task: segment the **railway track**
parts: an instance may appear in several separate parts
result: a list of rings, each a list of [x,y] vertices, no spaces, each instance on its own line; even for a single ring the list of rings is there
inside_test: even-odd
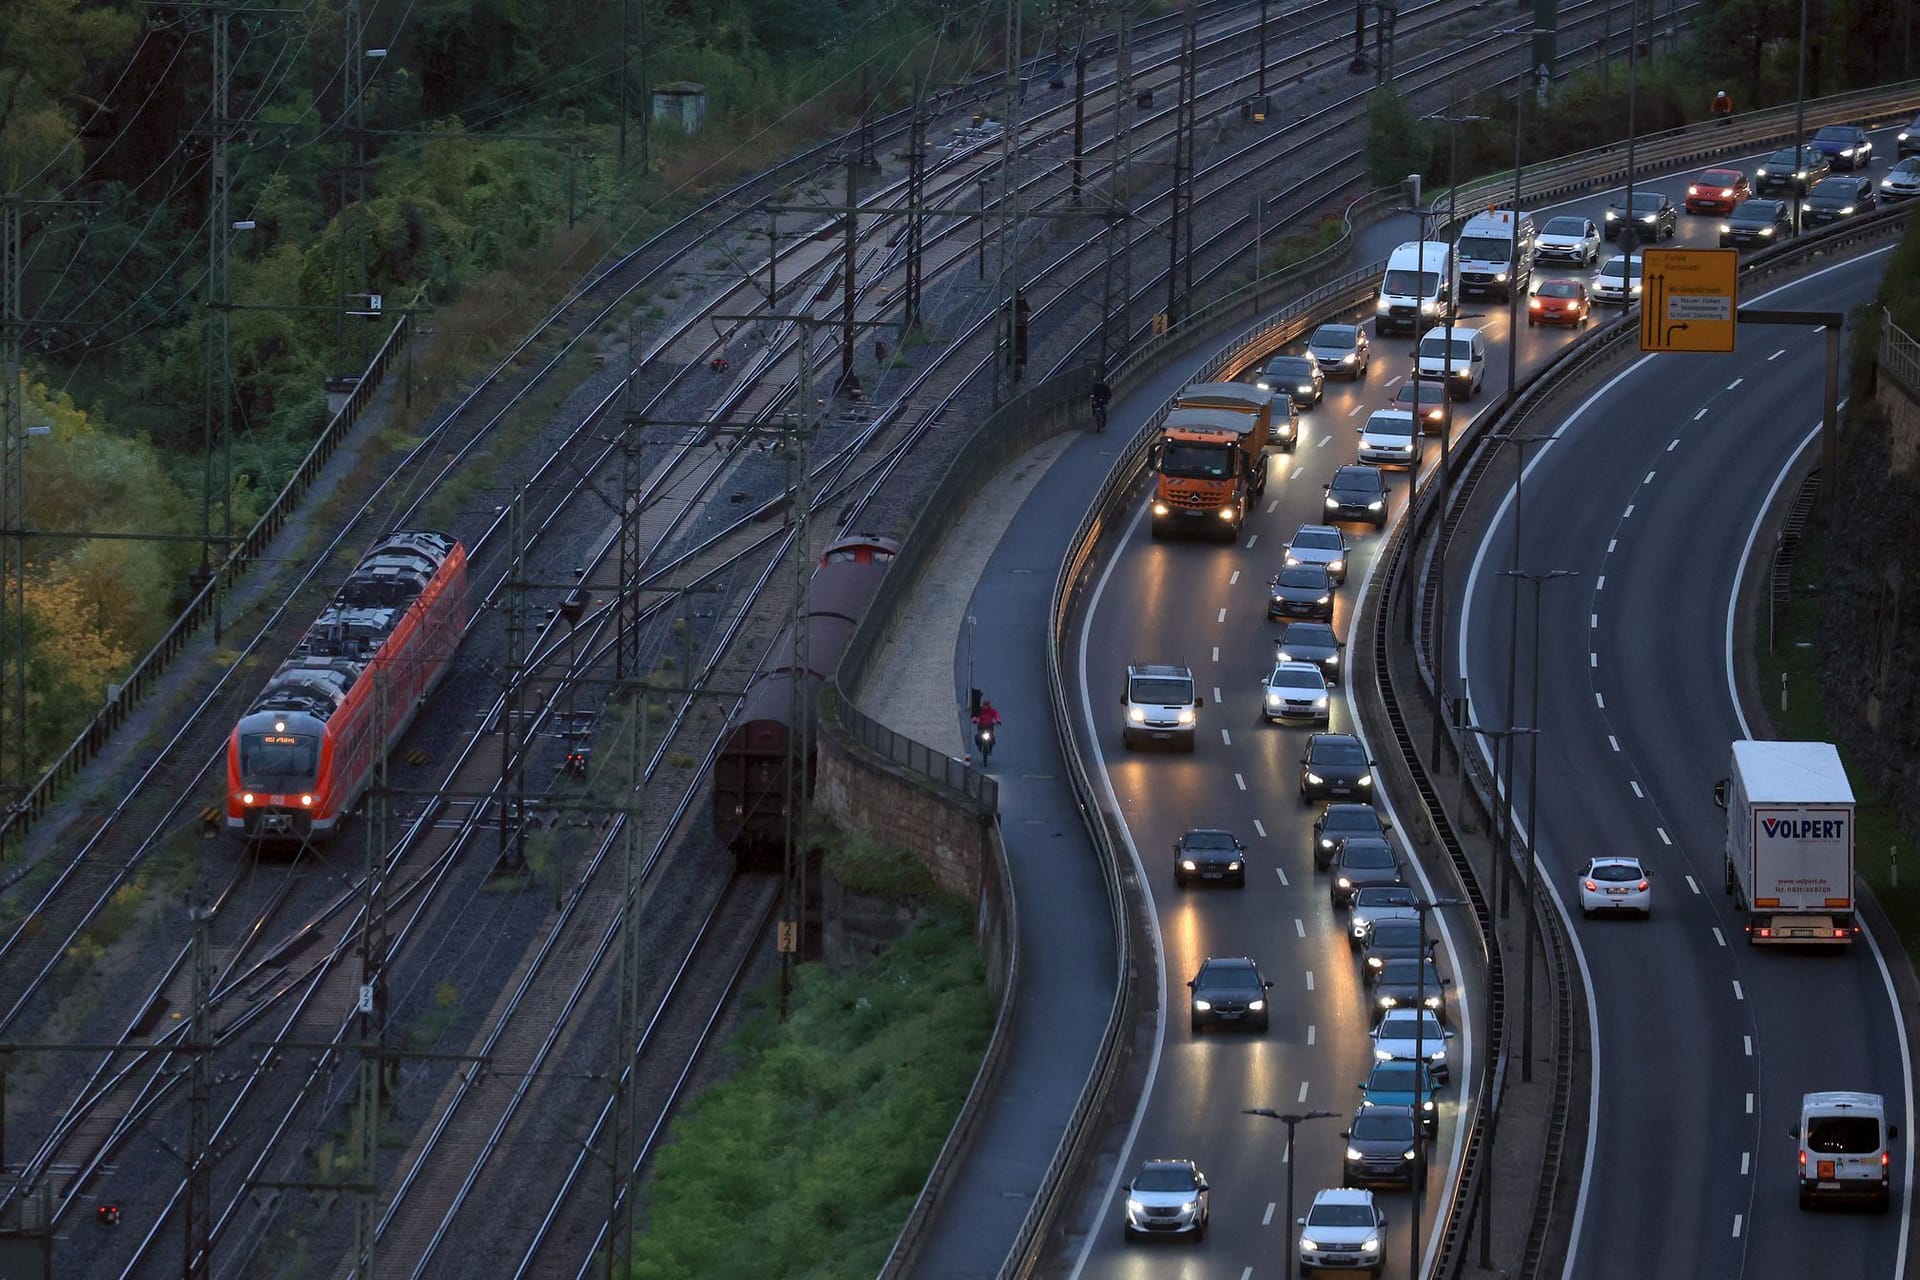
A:
[[[257,938],[262,941],[248,944],[255,949],[270,952],[270,958],[285,958],[289,947],[298,944],[305,949],[322,952],[332,962],[323,970],[317,970],[298,977],[289,975],[273,980],[283,994],[288,1008],[297,1010],[284,1026],[296,1028],[294,1032],[286,1032],[276,1038],[286,1038],[290,1033],[304,1037],[304,1032],[297,1031],[300,1025],[297,1019],[316,1007],[338,1009],[347,1007],[349,1002],[346,998],[348,983],[339,976],[349,967],[339,963],[340,958],[347,954],[347,948],[353,940],[353,932],[350,928],[342,932],[337,939],[325,946],[318,946],[313,928],[305,926],[295,931],[286,942],[270,946],[262,945],[276,940],[266,938],[268,932],[265,925],[251,926],[243,931],[245,936]],[[406,900],[420,904],[413,919],[423,919],[433,895],[426,890],[444,882],[447,868],[451,868],[456,860],[450,856],[443,861],[431,861],[425,864],[408,883],[422,887],[416,897]],[[469,811],[459,823],[470,832],[485,827],[486,802],[474,801],[469,807]],[[673,468],[662,467],[657,473],[658,478],[652,484],[651,491],[657,495],[671,489],[673,476],[685,476],[685,472],[677,466]],[[539,521],[542,530],[556,526],[567,513],[568,508],[563,505],[556,503],[552,510],[541,517]],[[436,449],[443,453],[449,450],[469,456],[477,451],[478,445],[470,444],[457,448],[450,436],[437,442]],[[238,1199],[229,1202],[220,1219],[222,1232],[231,1232]],[[957,385],[948,394],[944,403],[950,403],[958,397],[960,389],[982,368],[986,367],[986,361],[973,365],[973,374],[959,379]],[[489,525],[485,536],[477,546],[487,546],[490,540],[498,540],[498,532],[505,521],[503,516]],[[709,473],[694,481],[706,491],[710,491],[716,482],[714,478],[724,473],[721,468],[713,468]],[[671,521],[657,536],[656,546],[665,547],[679,531]],[[596,474],[596,468],[606,459],[607,451],[603,451],[590,466],[581,467],[577,461],[566,463],[588,475]],[[911,428],[911,433],[923,435],[937,415],[929,414],[915,421]],[[236,968],[231,969],[237,975],[244,973],[256,988],[262,980],[260,968]],[[676,452],[685,457],[699,452],[684,441],[667,451],[671,454]],[[429,827],[442,820],[441,814],[435,814],[432,818],[416,817],[416,825],[425,820]],[[778,367],[778,361],[769,360],[762,368],[770,378],[772,370]],[[507,411],[503,408],[491,413],[489,420],[498,423]],[[977,322],[972,326],[971,335],[977,339],[985,325]],[[569,450],[562,450],[554,454],[552,461],[558,466]],[[344,914],[346,909],[343,905],[329,908],[334,915]],[[352,893],[340,895],[336,902],[346,903],[352,900]],[[155,1235],[165,1218],[163,1213],[155,1218]],[[547,644],[549,656],[559,647],[557,642]],[[416,487],[419,493],[424,494],[431,488],[423,484]],[[476,432],[471,439],[478,440],[485,438],[486,432]],[[241,1110],[237,1103],[229,1112],[229,1116],[235,1115]],[[325,556],[316,559],[315,565],[323,564],[327,561]],[[152,1114],[150,1107],[145,1113],[129,1110],[128,1114]],[[684,511],[693,507],[695,503],[687,503],[680,508]],[[223,736],[225,724],[232,721],[228,716],[220,728]],[[1141,293],[1148,292],[1156,286],[1150,283]],[[317,1067],[311,1078],[317,1081],[319,1073]],[[575,665],[570,654],[566,666]],[[130,1265],[126,1273],[131,1274],[137,1269]],[[572,434],[577,438],[582,434],[579,428]],[[192,787],[182,788],[183,793],[191,793]],[[239,1236],[229,1235],[224,1238],[238,1240]],[[304,618],[304,613],[295,613],[295,618]],[[263,1077],[270,1073],[261,1070],[258,1075]],[[697,700],[689,698],[686,705],[691,705]],[[550,710],[553,700],[549,699],[546,710]],[[537,484],[530,483],[529,489],[539,488]],[[769,405],[778,401],[775,397],[770,399]],[[294,1126],[290,1121],[285,1128],[290,1129]],[[577,492],[577,487],[569,486],[570,490]],[[1237,155],[1233,159],[1237,163],[1241,157]],[[502,570],[500,575],[503,580],[506,572]],[[496,723],[499,712],[493,713]],[[246,1025],[256,1025],[258,1019]],[[468,1180],[477,1184],[478,1178]],[[246,954],[237,947],[238,954]],[[476,741],[483,735],[475,734]],[[240,919],[240,915],[236,913],[233,918]],[[745,525],[747,521],[741,521],[738,525]],[[649,511],[658,509],[657,504]],[[809,348],[809,357],[814,354]],[[529,1250],[529,1258],[534,1252]],[[397,866],[392,871],[400,870]],[[605,315],[604,309],[600,314]]]

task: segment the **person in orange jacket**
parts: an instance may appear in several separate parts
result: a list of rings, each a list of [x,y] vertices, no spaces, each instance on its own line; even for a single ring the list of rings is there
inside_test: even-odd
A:
[[[1728,93],[1724,89],[1717,92],[1710,105],[1710,113],[1719,123],[1724,124],[1730,123],[1734,110],[1734,105]]]

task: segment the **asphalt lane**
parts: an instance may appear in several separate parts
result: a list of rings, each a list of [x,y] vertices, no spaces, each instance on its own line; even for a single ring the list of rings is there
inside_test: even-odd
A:
[[[1731,357],[1662,357],[1637,364],[1565,426],[1528,468],[1523,570],[1571,569],[1574,580],[1546,584],[1540,606],[1540,712],[1530,711],[1531,587],[1521,586],[1516,720],[1544,728],[1539,768],[1543,866],[1563,905],[1578,906],[1573,879],[1584,856],[1622,851],[1643,857],[1656,885],[1654,919],[1573,922],[1595,998],[1597,1126],[1583,1233],[1564,1272],[1571,1277],[1898,1275],[1902,1216],[1801,1214],[1794,1199],[1794,1145],[1786,1135],[1804,1090],[1851,1087],[1881,1092],[1904,1114],[1906,1094],[1898,1029],[1882,972],[1865,942],[1842,956],[1748,948],[1723,890],[1724,815],[1712,804],[1713,783],[1728,773],[1728,743],[1744,734],[1729,692],[1725,639],[1738,565],[1777,475],[1819,420],[1824,335],[1809,329],[1745,326]],[[1504,692],[1511,583],[1498,576],[1511,557],[1511,525],[1503,522],[1487,541],[1458,639],[1479,719],[1508,723]],[[1877,254],[1776,293],[1765,306],[1834,309],[1869,299],[1882,269]],[[1516,803],[1531,809],[1526,777],[1519,777]]]
[[[1155,901],[1166,1009],[1158,1062],[1079,1272],[1100,1275],[1277,1275],[1284,1260],[1284,1189],[1290,1166],[1296,1180],[1296,1216],[1319,1187],[1339,1184],[1342,1118],[1302,1125],[1297,1153],[1286,1152],[1281,1125],[1239,1114],[1247,1106],[1351,1112],[1371,1057],[1357,969],[1308,852],[1311,812],[1297,801],[1298,758],[1306,731],[1262,724],[1255,682],[1271,661],[1276,627],[1265,622],[1265,585],[1293,528],[1320,517],[1321,487],[1335,466],[1352,461],[1356,429],[1368,410],[1385,406],[1410,367],[1411,339],[1376,336],[1372,377],[1357,386],[1329,381],[1325,402],[1304,414],[1300,449],[1271,461],[1266,501],[1238,547],[1152,540],[1138,518],[1084,617],[1082,700],[1100,744],[1104,771]],[[1732,996],[1731,977],[1709,975],[1694,952],[1663,957],[1686,982],[1632,946],[1633,925],[1609,921],[1607,969],[1593,976],[1611,1064],[1615,1018],[1637,1026],[1634,1056],[1657,1067],[1631,1093],[1607,1084],[1595,1147],[1610,1161],[1626,1146],[1651,1158],[1596,1169],[1596,1185],[1635,1179],[1634,1203],[1665,1200],[1643,1249],[1646,1275],[1741,1275],[1726,1253],[1775,1231],[1769,1203],[1742,1204],[1746,1190],[1723,1165],[1741,1155],[1728,1144],[1752,1128],[1740,1087],[1730,1119],[1719,1105],[1742,1069],[1754,1080],[1769,1018]],[[1192,1250],[1120,1243],[1121,1184],[1145,1157],[1193,1156],[1214,1185],[1210,1239]],[[1208,697],[1194,756],[1124,751],[1116,704],[1126,663],[1187,662]],[[1275,983],[1273,1028],[1265,1035],[1188,1031],[1186,980],[1206,955],[1252,955]],[[1592,500],[1597,488],[1654,470],[1605,445],[1630,419],[1664,422],[1676,392],[1636,410],[1607,409],[1577,489],[1540,497],[1540,510],[1598,537],[1599,523],[1619,521],[1623,505]],[[1545,826],[1550,844],[1563,823],[1569,849],[1592,834],[1599,806],[1624,804],[1633,793],[1585,795],[1603,773],[1555,732],[1541,757],[1542,793],[1553,797]],[[1247,890],[1172,887],[1170,842],[1184,829],[1203,824],[1234,828],[1251,848]],[[1459,1060],[1431,1157],[1421,1247],[1455,1150],[1454,1104],[1480,1067],[1465,1036],[1449,1046]],[[1489,340],[1487,399],[1506,385],[1507,304],[1466,299],[1458,323],[1481,327]],[[1477,617],[1475,683],[1504,684],[1505,620],[1490,604]],[[1545,707],[1576,682],[1592,710],[1588,649],[1554,650],[1550,621]],[[1353,527],[1350,582],[1337,593],[1336,626],[1344,635],[1379,538]],[[1410,1196],[1385,1191],[1390,1275],[1408,1275]],[[1523,372],[1570,340],[1564,332],[1521,328],[1515,361]],[[1650,541],[1633,562],[1657,577],[1702,545],[1697,537],[1673,549]],[[1714,246],[1719,219],[1682,216],[1674,246]],[[1601,220],[1610,192],[1535,211],[1536,222],[1565,211]],[[1575,1267],[1568,1274],[1622,1274],[1612,1242]],[[1664,877],[1655,927],[1683,928],[1674,888]],[[1721,777],[1730,733],[1717,731],[1703,771]],[[1787,1125],[1774,1095],[1756,1086],[1755,1113]],[[1678,204],[1690,173],[1636,184],[1666,191]],[[1384,247],[1412,237],[1411,223],[1369,233]],[[1456,1028],[1475,993],[1470,984],[1449,994]],[[1600,1200],[1583,1221],[1618,1224],[1614,1200]],[[1684,681],[1694,697],[1725,689],[1725,679]],[[1769,1274],[1799,1251],[1783,1245],[1754,1275]],[[1657,641],[1673,630],[1659,612],[1642,624]],[[1888,1033],[1861,1025],[1860,1042],[1892,1047]],[[1543,267],[1535,279],[1587,277],[1589,272]],[[1343,698],[1335,700],[1332,728],[1352,726]],[[1392,484],[1392,518],[1402,514],[1407,485]],[[1456,405],[1456,430],[1487,401]],[[1870,1018],[1872,993],[1861,992],[1862,1007],[1842,1014]],[[1620,676],[1645,674],[1638,656],[1621,664]],[[1680,373],[1679,385],[1695,393],[1698,373]],[[1749,1165],[1766,1149],[1747,1139]]]

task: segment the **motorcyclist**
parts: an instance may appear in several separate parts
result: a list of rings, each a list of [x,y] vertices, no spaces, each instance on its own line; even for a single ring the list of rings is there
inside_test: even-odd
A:
[[[990,756],[996,731],[1002,721],[1001,715],[991,702],[983,697],[978,709],[972,717],[976,744],[981,751],[983,763]]]
[[[1108,406],[1111,400],[1112,392],[1110,387],[1102,377],[1096,380],[1091,389],[1089,399],[1096,430],[1103,432],[1106,426]]]
[[[1710,105],[1710,113],[1719,124],[1730,124],[1734,111],[1734,105],[1727,91],[1723,89],[1717,92]]]

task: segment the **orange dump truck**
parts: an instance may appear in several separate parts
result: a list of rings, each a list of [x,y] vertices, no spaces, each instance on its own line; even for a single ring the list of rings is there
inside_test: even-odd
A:
[[[1195,532],[1235,540],[1266,483],[1265,449],[1269,427],[1263,416],[1219,407],[1187,407],[1178,400],[1164,421],[1152,458],[1158,476],[1152,510],[1152,533],[1157,537],[1170,532]]]

